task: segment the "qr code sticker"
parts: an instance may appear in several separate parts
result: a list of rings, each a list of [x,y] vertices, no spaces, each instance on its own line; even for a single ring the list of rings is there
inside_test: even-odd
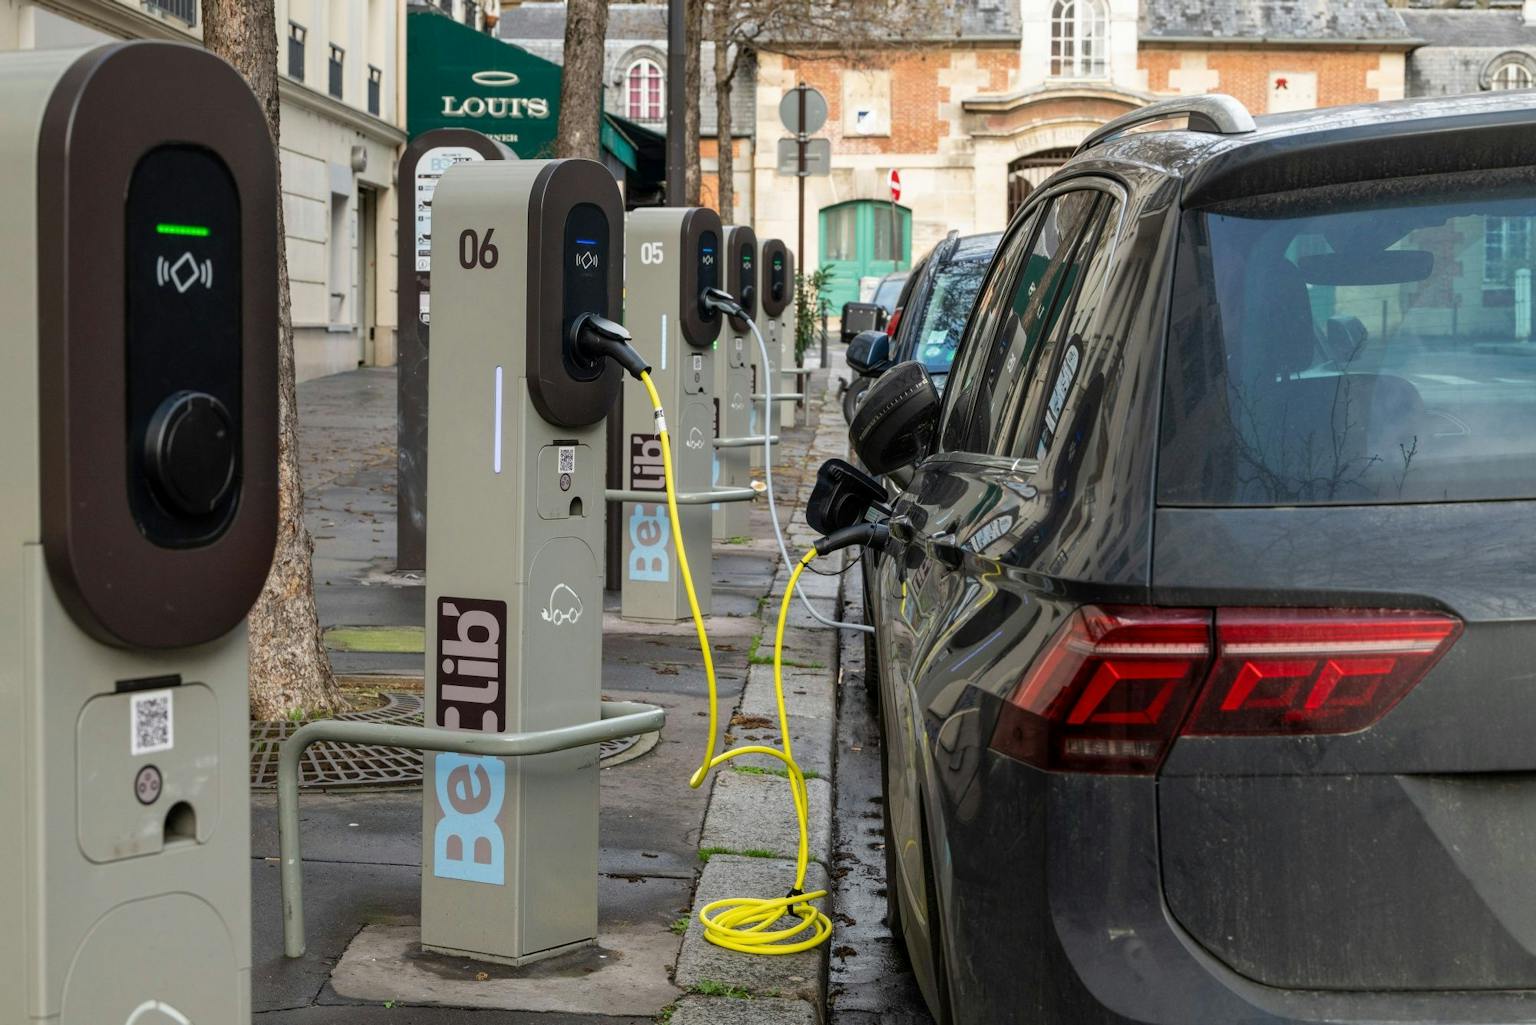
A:
[[[174,747],[173,722],[173,695],[170,690],[134,695],[131,700],[131,755],[136,756],[169,750]]]
[[[558,450],[558,473],[565,474],[575,472],[575,446],[560,446]]]

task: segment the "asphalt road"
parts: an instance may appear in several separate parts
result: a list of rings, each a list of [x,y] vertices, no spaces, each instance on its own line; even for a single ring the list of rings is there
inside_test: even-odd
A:
[[[839,927],[830,961],[829,1025],[934,1025],[920,994],[904,950],[894,942],[885,923],[885,884],[880,773],[880,733],[863,684],[863,644],[861,635],[846,631],[842,639],[837,758],[835,762],[834,905]],[[858,570],[850,569],[846,575],[843,619],[858,619],[862,605]]]

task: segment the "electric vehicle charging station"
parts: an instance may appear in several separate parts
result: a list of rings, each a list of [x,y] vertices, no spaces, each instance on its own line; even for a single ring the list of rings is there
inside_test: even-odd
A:
[[[607,317],[620,309],[624,223],[621,197],[611,173],[594,161],[464,163],[445,172],[434,198],[435,351],[430,381],[429,496],[426,640],[427,724],[443,729],[498,733],[553,729],[597,720],[600,714],[606,417],[620,393],[621,372],[611,361],[586,359],[571,341],[572,327],[584,313]],[[443,752],[425,759],[421,942],[429,949],[516,965],[592,942],[597,935],[598,749],[590,746],[512,760]]]
[[[718,215],[709,208],[651,208],[630,213],[626,233],[628,279],[626,321],[634,335],[635,348],[652,364],[652,378],[667,411],[676,411],[672,437],[680,441],[674,452],[683,543],[693,553],[709,553],[711,512],[705,504],[687,504],[683,499],[712,491],[716,343],[724,317],[701,301],[703,290],[720,286],[724,235]],[[636,621],[675,622],[690,618],[687,596],[677,564],[676,545],[666,505],[660,441],[653,412],[643,403],[625,402],[623,435],[629,492],[647,492],[652,501],[623,503],[623,574],[621,584],[621,616]],[[710,573],[704,572],[695,579],[696,596],[703,614],[709,613],[711,593]]]
[[[8,530],[0,571],[11,584],[0,599],[7,683],[0,690],[0,753],[6,780],[0,798],[0,1020],[90,1025],[183,1025],[250,1020],[250,918],[247,615],[267,577],[277,529],[277,196],[272,143],[262,111],[240,75],[196,46],[134,41],[85,50],[13,53],[0,57],[0,173],[8,198],[0,213],[13,262],[0,282],[10,338],[0,398],[9,414],[0,472],[0,521]]]
[[[794,425],[795,404],[801,397],[798,388],[789,383],[785,368],[793,362],[792,353],[786,353],[786,338],[793,339],[793,330],[785,331],[786,314],[791,310],[794,298],[792,257],[785,243],[777,238],[761,241],[759,259],[762,278],[761,298],[757,323],[768,351],[769,367],[755,374],[754,409],[761,409],[769,383],[777,410],[776,425],[786,427]],[[754,367],[761,362],[762,357],[754,340],[750,344]]]
[[[725,289],[748,315],[746,319],[728,316],[716,350],[715,373],[715,485],[724,488],[742,488],[749,483],[751,463],[749,449],[762,441],[754,442],[752,370],[756,345],[748,322],[758,314],[757,239],[751,227],[732,225],[724,227]],[[722,541],[749,533],[748,508],[739,503],[719,503],[713,509],[713,540]]]
[[[433,198],[437,182],[448,168],[467,161],[518,159],[505,144],[467,128],[438,128],[414,135],[401,154],[397,169],[397,182],[410,192],[413,217],[402,212],[397,225],[397,570],[424,570],[426,563],[426,515],[429,347],[430,340],[431,256]]]

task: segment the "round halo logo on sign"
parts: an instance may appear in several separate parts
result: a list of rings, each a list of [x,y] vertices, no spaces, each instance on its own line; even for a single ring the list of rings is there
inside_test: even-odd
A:
[[[470,77],[475,84],[487,87],[508,87],[518,84],[520,77],[513,72],[498,70],[487,70],[473,73]]]

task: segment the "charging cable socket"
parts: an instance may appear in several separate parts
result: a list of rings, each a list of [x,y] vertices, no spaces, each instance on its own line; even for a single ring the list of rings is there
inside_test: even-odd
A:
[[[633,348],[631,334],[621,325],[591,312],[581,314],[572,323],[570,330],[570,342],[575,353],[583,360],[595,362],[603,358],[610,358],[637,380],[651,369],[650,364]]]

